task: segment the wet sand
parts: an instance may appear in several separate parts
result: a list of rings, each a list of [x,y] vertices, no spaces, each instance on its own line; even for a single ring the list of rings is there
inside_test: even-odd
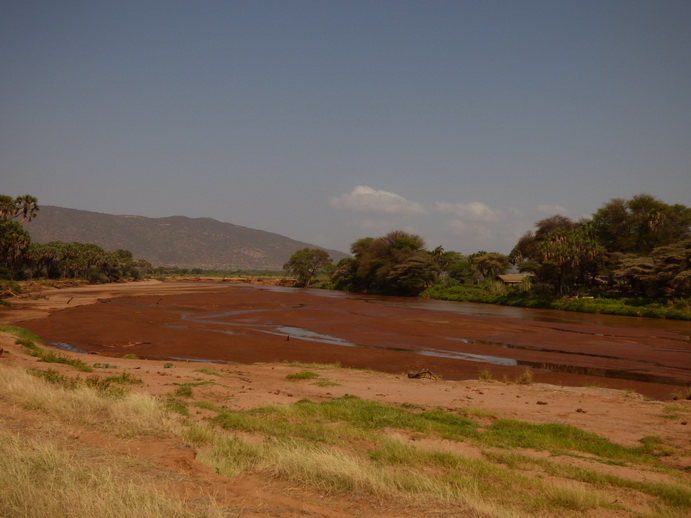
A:
[[[496,378],[514,380],[530,366],[536,382],[570,386],[595,386],[634,390],[649,397],[664,399],[684,385],[691,385],[691,345],[687,335],[654,327],[621,327],[566,323],[537,322],[508,318],[463,315],[450,312],[381,305],[366,299],[316,296],[299,289],[276,291],[266,287],[166,284],[134,284],[131,289],[92,288],[92,303],[70,308],[69,291],[58,290],[33,303],[35,311],[60,296],[63,302],[39,313],[25,313],[33,307],[29,301],[12,317],[3,317],[39,335],[47,343],[60,342],[90,353],[118,357],[131,352],[141,358],[174,359],[244,363],[292,361],[327,363],[393,373],[416,372],[424,368],[448,380],[475,379],[484,368]]]

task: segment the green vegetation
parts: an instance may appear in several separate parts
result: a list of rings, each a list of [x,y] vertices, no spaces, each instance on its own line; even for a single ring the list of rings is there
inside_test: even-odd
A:
[[[133,259],[131,252],[122,249],[111,252],[107,252],[97,245],[56,241],[48,243],[33,243],[28,232],[23,228],[23,224],[29,223],[38,216],[40,209],[37,199],[29,194],[14,198],[0,193],[0,280],[19,280],[43,278],[49,279],[78,278],[87,280],[92,283],[109,282],[127,278],[139,278],[152,272],[152,266],[146,261]],[[2,283],[0,287],[0,295],[4,292],[14,293],[10,284]]]
[[[97,362],[92,365],[93,368],[108,369],[116,369],[117,367],[116,365],[112,365],[107,363],[103,363]]]
[[[138,356],[136,354],[132,353],[127,353],[129,354],[124,354],[122,358],[125,359],[134,359],[134,360],[138,359]]]
[[[321,379],[314,383],[314,384],[321,387],[341,386],[341,384],[331,380],[327,379]]]
[[[656,438],[644,438],[639,447],[627,448],[571,426],[552,424],[537,425],[509,420],[497,420],[483,428],[469,418],[440,410],[421,411],[413,405],[390,406],[347,396],[333,401],[318,403],[304,400],[290,406],[263,407],[241,412],[219,411],[213,422],[224,430],[264,435],[271,439],[249,443],[211,428],[191,426],[184,437],[192,444],[211,446],[198,457],[219,473],[232,477],[251,472],[265,473],[299,484],[308,484],[330,493],[362,492],[379,498],[422,499],[430,505],[459,505],[493,516],[567,513],[573,511],[581,513],[598,509],[612,509],[609,489],[639,492],[655,498],[657,509],[670,515],[683,514],[691,510],[691,492],[682,485],[633,482],[593,469],[577,468],[541,456],[536,459],[517,453],[525,450],[546,451],[557,457],[589,458],[590,462],[633,466],[653,470],[665,470],[657,459],[666,446]],[[451,449],[437,450],[420,449],[404,437],[440,439],[471,445],[483,453],[484,459],[480,460],[453,453]],[[567,480],[554,485],[535,472]],[[480,409],[467,414],[488,417]]]
[[[315,379],[319,377],[319,374],[309,371],[302,371],[297,373],[287,375],[285,379],[294,380],[302,380]]]
[[[28,373],[47,382],[69,390],[75,390],[82,387],[87,387],[95,390],[100,396],[120,398],[124,397],[127,393],[126,389],[112,385],[113,381],[109,378],[104,379],[98,376],[91,376],[84,379],[78,377],[74,378],[69,376],[64,375],[52,369],[43,370],[37,369],[28,369]]]
[[[165,408],[170,412],[179,414],[185,416],[189,416],[189,412],[188,408],[187,403],[175,397],[171,397],[164,401]]]
[[[193,394],[192,386],[188,384],[185,384],[180,386],[175,390],[175,394],[178,398],[179,397],[191,398]]]
[[[0,332],[3,332],[11,334],[15,336],[19,339],[28,341],[33,343],[38,342],[40,343],[41,341],[40,337],[23,328],[17,326],[5,325],[0,325]]]
[[[193,372],[197,372],[205,374],[219,377],[223,377],[224,376],[220,373],[216,371],[204,368],[199,368],[201,369],[197,369]]]
[[[297,278],[297,285],[308,288],[317,274],[325,270],[332,262],[331,258],[325,250],[319,249],[304,248],[294,253],[290,258],[289,261],[284,264],[283,269]]]
[[[128,372],[123,372],[121,375],[109,377],[105,379],[109,382],[123,385],[136,384],[142,384],[142,379],[137,377],[133,375]]]
[[[59,354],[52,351],[46,350],[36,345],[33,340],[26,338],[19,338],[15,343],[24,346],[25,351],[32,356],[36,357],[39,361],[47,363],[57,363],[69,365],[85,372],[92,372],[93,369],[84,361],[67,357]]]
[[[84,380],[51,370],[32,369],[30,374],[0,365],[0,399],[17,407],[41,412],[51,419],[51,435],[35,440],[3,431],[0,436],[0,514],[16,514],[20,501],[16,495],[44,488],[46,498],[28,501],[36,515],[62,508],[76,498],[75,508],[92,512],[99,501],[110,502],[114,490],[90,479],[101,475],[122,494],[136,501],[116,503],[118,512],[143,503],[126,485],[131,476],[120,478],[121,461],[75,447],[72,437],[60,446],[62,423],[86,430],[95,429],[128,439],[178,436],[187,444],[196,448],[196,458],[226,478],[253,474],[279,479],[293,487],[334,496],[356,493],[387,507],[402,506],[413,512],[420,509],[433,514],[501,517],[518,516],[572,516],[638,513],[642,516],[685,516],[691,511],[691,494],[686,473],[662,462],[673,450],[660,437],[643,437],[638,446],[628,448],[572,426],[554,423],[536,424],[498,418],[486,410],[465,408],[454,411],[422,408],[413,404],[390,405],[348,396],[325,402],[303,400],[291,405],[275,405],[234,412],[210,401],[193,401],[194,393],[156,398],[122,391],[118,397],[107,397],[104,387],[125,391],[119,384],[94,376]],[[216,516],[197,499],[188,499],[182,508],[154,508],[151,517],[170,513],[175,516]],[[646,477],[624,478],[601,466],[654,474],[656,482],[645,482]],[[52,481],[49,492],[38,472],[50,477],[72,477]],[[139,483],[138,491],[150,496],[146,476]],[[209,382],[177,384],[176,392]],[[196,421],[189,416],[192,408],[205,411]],[[683,412],[685,407],[678,405],[665,409],[669,412]],[[110,467],[107,475],[98,471],[104,463]],[[149,472],[139,467],[132,476]],[[50,457],[38,459],[50,447]],[[90,497],[76,496],[76,488]],[[636,501],[635,510],[626,506]]]
[[[590,218],[577,221],[558,215],[537,222],[535,231],[523,235],[508,256],[493,252],[480,251],[467,256],[438,247],[431,251],[425,250],[422,237],[395,230],[380,238],[361,238],[351,245],[352,257],[339,261],[331,277],[331,287],[348,291],[411,296],[422,294],[427,297],[456,301],[477,302],[574,311],[674,319],[691,319],[691,209],[682,205],[668,205],[645,193],[628,200],[614,199],[607,203]],[[515,283],[509,285],[497,278],[509,270],[510,265],[520,273]]]
[[[422,237],[400,231],[393,231],[383,237],[361,239],[351,244],[351,252],[354,257],[343,259],[338,263],[331,279],[335,288],[351,291],[413,296],[418,294],[431,284],[434,278],[434,273],[432,257],[424,249],[425,244]]]

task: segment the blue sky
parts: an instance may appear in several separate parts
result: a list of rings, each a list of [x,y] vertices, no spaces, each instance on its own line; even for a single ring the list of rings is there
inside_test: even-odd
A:
[[[206,217],[281,234],[321,246],[347,251],[354,240],[400,229],[420,234],[429,246],[468,253],[484,250],[508,253],[519,237],[540,219],[558,213],[577,219],[591,214],[610,199],[649,193],[668,203],[691,205],[691,3],[687,0],[516,0],[448,1],[210,0],[68,1],[0,0],[0,194],[37,196],[40,203],[115,214]]]

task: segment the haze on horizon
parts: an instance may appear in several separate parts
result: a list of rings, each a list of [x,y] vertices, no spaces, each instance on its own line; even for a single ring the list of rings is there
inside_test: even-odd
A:
[[[428,246],[468,253],[484,250],[508,253],[521,235],[540,219],[558,213],[577,219],[590,215],[610,199],[649,193],[667,203],[691,204],[691,2],[684,0],[542,0],[432,1],[209,0],[201,3],[178,0],[136,2],[9,0],[0,3],[0,194],[32,194],[43,204],[116,214],[205,217],[280,234],[331,249],[347,251],[354,240],[399,229],[421,234]]]

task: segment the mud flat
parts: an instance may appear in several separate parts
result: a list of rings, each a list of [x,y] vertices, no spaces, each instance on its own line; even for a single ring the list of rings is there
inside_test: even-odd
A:
[[[327,363],[399,374],[426,369],[447,380],[477,379],[481,371],[486,370],[496,379],[514,380],[529,368],[536,382],[567,386],[594,386],[631,390],[652,398],[665,399],[691,382],[691,325],[676,322],[667,329],[654,322],[647,328],[640,320],[619,318],[616,325],[546,321],[465,314],[422,308],[417,305],[387,304],[377,297],[326,296],[303,290],[270,287],[192,283],[163,283],[148,282],[41,291],[36,300],[22,300],[0,315],[4,322],[19,325],[39,335],[46,343],[73,350],[115,357],[130,353],[142,358],[184,360],[246,364],[289,361]]]

